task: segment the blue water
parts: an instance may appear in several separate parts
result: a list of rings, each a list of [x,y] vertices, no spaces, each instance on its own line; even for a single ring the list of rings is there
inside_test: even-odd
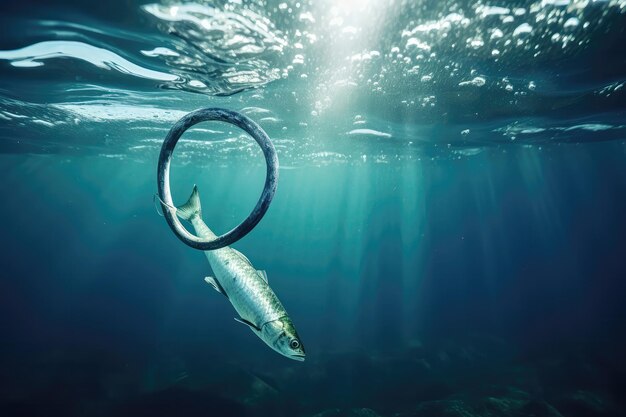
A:
[[[626,415],[626,220],[626,53],[626,1],[448,1],[235,1],[177,2],[68,0],[6,4],[0,17],[0,214],[3,220],[0,285],[0,416],[59,416],[520,417],[616,417]],[[269,275],[269,283],[287,309],[306,347],[306,362],[291,361],[272,351],[234,318],[233,307],[202,280],[212,273],[203,254],[180,243],[153,207],[159,147],[173,123],[188,112],[207,105],[241,111],[263,126],[276,146],[281,167],[277,194],[266,216],[251,233],[233,245]],[[262,189],[266,168],[256,142],[232,126],[206,122],[187,132],[175,151],[171,172],[174,202],[183,203],[196,183],[201,193],[204,221],[219,234],[232,229],[251,211]]]

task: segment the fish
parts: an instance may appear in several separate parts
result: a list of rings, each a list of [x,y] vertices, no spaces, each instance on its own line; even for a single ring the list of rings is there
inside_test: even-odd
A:
[[[219,249],[204,252],[215,276],[206,276],[205,281],[228,299],[239,316],[235,320],[249,327],[253,333],[274,350],[287,358],[304,362],[306,355],[304,347],[290,317],[269,284],[266,272],[255,268],[247,257],[232,247],[227,246]],[[185,204],[176,208],[176,213],[180,218],[189,222],[199,237],[209,240],[217,237],[203,221],[198,187],[194,185],[191,195]]]

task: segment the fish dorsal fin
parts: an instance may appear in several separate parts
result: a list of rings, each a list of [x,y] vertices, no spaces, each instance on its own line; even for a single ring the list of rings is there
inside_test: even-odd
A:
[[[268,278],[267,274],[265,270],[257,270],[258,275],[267,283],[268,283]]]
[[[207,276],[204,280],[209,284],[218,292],[226,296],[227,296],[224,290],[217,280],[215,278],[211,276]]]
[[[260,329],[255,325],[249,321],[242,318],[240,318],[234,317],[235,321],[239,322],[248,326],[254,331],[256,332],[260,332]]]
[[[250,265],[252,265],[249,259],[243,254],[237,250],[233,248],[232,248],[234,252],[240,256],[243,259]]]

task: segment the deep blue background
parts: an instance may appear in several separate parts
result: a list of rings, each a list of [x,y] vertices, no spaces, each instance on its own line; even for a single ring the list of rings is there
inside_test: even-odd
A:
[[[151,205],[155,173],[152,165],[85,157],[70,158],[10,156],[2,157],[0,193],[5,196],[0,211],[4,220],[0,315],[2,393],[8,408],[36,413],[53,405],[67,415],[93,412],[86,403],[106,414],[112,404],[139,414],[154,400],[128,400],[134,396],[176,387],[207,389],[225,404],[223,413],[242,413],[229,400],[247,398],[250,371],[291,399],[269,402],[275,415],[319,411],[325,407],[373,407],[381,412],[406,410],[418,391],[424,400],[452,394],[484,380],[483,369],[519,367],[537,370],[543,394],[571,389],[589,389],[602,393],[615,408],[623,401],[619,391],[625,380],[624,341],[626,278],[626,170],[624,145],[616,142],[528,149],[490,150],[468,159],[390,165],[364,164],[282,170],[278,197],[257,230],[234,246],[246,253],[257,267],[268,271],[270,282],[292,316],[307,348],[307,362],[295,363],[278,356],[232,319],[233,309],[201,280],[210,272],[204,256],[178,242]],[[199,182],[205,220],[217,230],[231,226],[252,207],[262,182],[262,167],[239,166],[212,170],[209,174],[190,166],[175,166],[174,197],[182,201],[194,182]],[[427,378],[400,372],[417,358],[427,358],[439,381],[453,385],[445,389],[420,386]],[[190,416],[205,406],[176,392],[173,403],[189,404]],[[406,365],[372,368],[372,357]],[[321,371],[337,385],[329,391],[316,375]],[[254,405],[246,411],[258,415],[270,412]],[[545,364],[566,363],[555,371]],[[384,390],[374,389],[391,377]],[[468,360],[454,362],[455,353]]]

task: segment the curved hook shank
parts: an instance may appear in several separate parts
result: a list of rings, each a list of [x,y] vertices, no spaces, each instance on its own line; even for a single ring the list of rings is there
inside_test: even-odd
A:
[[[247,234],[257,225],[268,209],[276,190],[278,178],[278,161],[275,149],[270,139],[263,129],[248,117],[237,112],[218,108],[201,108],[186,115],[176,122],[167,135],[161,149],[158,164],[157,178],[158,184],[158,191],[164,216],[171,229],[181,241],[193,248],[201,250],[215,250],[232,244]],[[176,214],[171,194],[169,177],[170,163],[175,146],[184,132],[194,125],[206,121],[220,121],[235,125],[245,131],[258,143],[262,150],[265,158],[267,168],[264,189],[256,205],[248,217],[236,227],[228,232],[212,240],[203,240],[187,231],[181,223]]]

